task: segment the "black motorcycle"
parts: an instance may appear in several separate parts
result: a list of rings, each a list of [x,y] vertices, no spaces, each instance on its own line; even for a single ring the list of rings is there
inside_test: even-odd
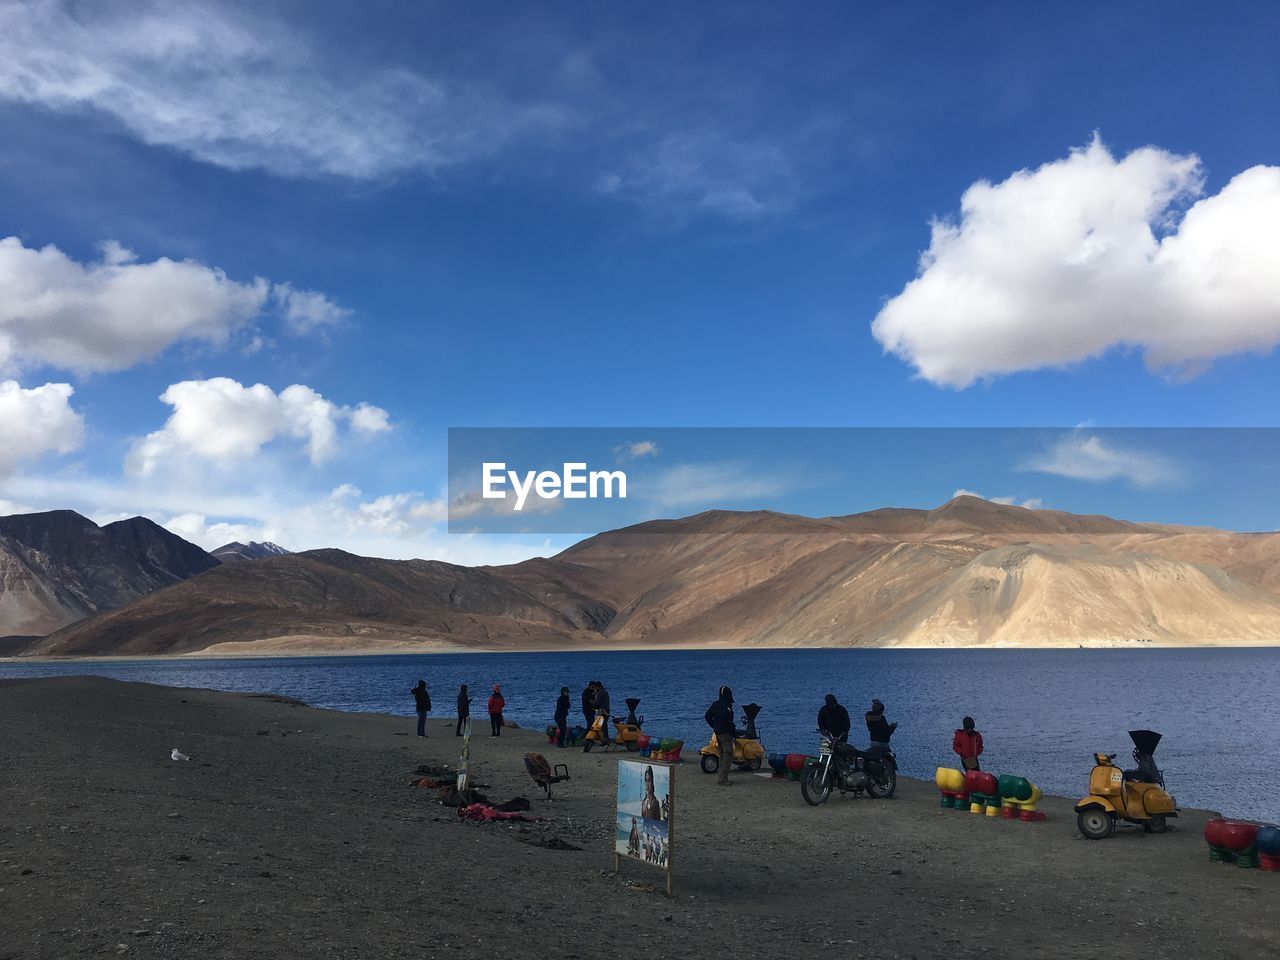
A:
[[[801,791],[806,803],[817,807],[827,800],[835,788],[842,794],[866,792],[870,797],[883,799],[891,797],[896,789],[896,758],[890,748],[874,746],[864,751],[838,740],[826,731],[819,731],[822,740],[819,752],[819,762],[808,767],[801,781]]]

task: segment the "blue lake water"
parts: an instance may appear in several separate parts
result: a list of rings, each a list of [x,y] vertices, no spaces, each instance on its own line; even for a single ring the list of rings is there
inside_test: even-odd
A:
[[[561,685],[570,687],[576,720],[580,690],[591,679],[604,680],[616,711],[628,696],[640,698],[646,733],[682,737],[690,754],[708,738],[702,716],[721,682],[732,685],[737,702],[762,704],[758,726],[767,751],[816,753],[815,719],[825,693],[832,692],[847,706],[854,721],[853,742],[866,742],[861,715],[874,696],[885,702],[889,719],[900,723],[893,741],[904,774],[931,779],[938,764],[957,765],[949,745],[963,715],[973,715],[986,740],[983,769],[1027,776],[1049,793],[1074,797],[1084,793],[1095,750],[1129,757],[1128,729],[1151,728],[1165,734],[1156,759],[1180,805],[1220,810],[1229,815],[1280,821],[1280,720],[1277,716],[1280,649],[1143,650],[773,650],[401,655],[397,656],[126,661],[0,662],[0,677],[90,674],[170,685],[285,694],[324,708],[405,715],[408,730],[414,720],[410,688],[420,676],[428,681],[438,717],[452,716],[458,684],[470,683],[474,715],[481,716],[492,682],[502,682],[509,717],[523,726],[545,727]]]

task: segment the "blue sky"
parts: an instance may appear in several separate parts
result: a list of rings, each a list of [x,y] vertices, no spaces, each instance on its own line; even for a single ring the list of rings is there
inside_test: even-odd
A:
[[[501,561],[555,548],[567,539],[450,536],[443,529],[449,426],[1273,426],[1280,394],[1277,205],[1280,79],[1271,47],[1280,19],[1272,4],[1234,4],[1208,17],[1194,4],[1027,5],[714,5],[425,4],[85,5],[31,1],[0,10],[0,238],[0,351],[0,508],[74,507],[101,519],[142,512],[209,546],[237,535],[386,555]],[[1121,483],[1086,482],[1051,505],[1122,511]],[[189,269],[150,268],[163,257]]]

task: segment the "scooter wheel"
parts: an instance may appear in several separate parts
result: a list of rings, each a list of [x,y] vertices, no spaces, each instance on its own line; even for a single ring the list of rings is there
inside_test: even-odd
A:
[[[762,763],[761,758],[754,758],[747,763],[747,768],[752,771],[757,771],[761,769]]]
[[[629,740],[624,742],[625,748],[628,752],[633,752],[638,750],[638,743],[633,740]]]
[[[1096,840],[1106,839],[1113,833],[1115,826],[1115,816],[1101,809],[1089,809],[1078,814],[1077,824],[1082,835],[1089,839]]]
[[[588,740],[583,743],[583,752],[588,754],[591,750],[593,745],[593,741]]]
[[[704,774],[713,774],[717,772],[720,760],[718,756],[705,754],[700,758],[700,768]]]
[[[1168,828],[1167,820],[1164,815],[1154,815],[1144,823],[1144,828],[1146,832],[1158,834],[1166,832]]]

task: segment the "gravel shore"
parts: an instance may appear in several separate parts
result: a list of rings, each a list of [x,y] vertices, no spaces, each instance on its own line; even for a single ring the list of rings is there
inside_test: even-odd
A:
[[[408,785],[418,765],[455,764],[459,747],[450,718],[431,719],[426,740],[413,737],[414,718],[322,711],[283,699],[73,677],[0,682],[0,960],[115,955],[166,958],[542,957],[611,960],[672,957],[1025,958],[1234,958],[1280,956],[1280,876],[1209,863],[1200,831],[1209,813],[1186,810],[1172,832],[1158,837],[1127,828],[1101,843],[1079,837],[1069,799],[1049,798],[1045,823],[1007,822],[940,809],[933,785],[903,778],[892,801],[835,798],[817,810],[804,805],[796,784],[741,773],[727,790],[687,760],[677,772],[676,898],[663,895],[663,873],[636,862],[612,873],[612,811],[617,755],[552,749],[537,732],[509,729],[501,738],[473,737],[473,775],[493,801],[524,794],[543,823],[462,823],[432,790]],[[548,804],[528,779],[520,757],[533,749],[570,766],[572,777]],[[191,760],[170,760],[175,746]]]

